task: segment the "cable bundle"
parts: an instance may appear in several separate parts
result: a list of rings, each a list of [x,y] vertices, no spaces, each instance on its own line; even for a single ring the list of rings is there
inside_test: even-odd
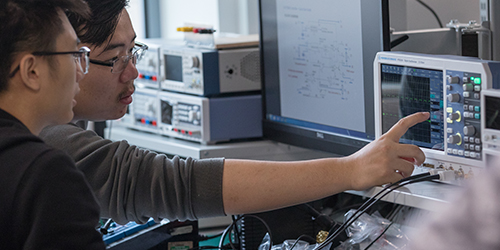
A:
[[[391,192],[406,185],[419,182],[435,180],[444,179],[443,174],[439,173],[435,174],[427,173],[422,174],[414,175],[389,185],[366,201],[351,217],[322,243],[313,250],[319,250],[324,248],[332,242],[341,232],[345,230],[364,213],[372,206],[378,201],[385,197]]]

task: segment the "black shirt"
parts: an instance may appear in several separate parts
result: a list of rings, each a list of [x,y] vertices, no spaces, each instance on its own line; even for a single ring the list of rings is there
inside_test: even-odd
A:
[[[76,169],[74,162],[68,155],[47,145],[38,137],[30,133],[29,129],[17,119],[0,108],[0,248],[5,249],[105,249],[101,234],[95,230],[99,219],[99,207],[89,185],[80,171]]]

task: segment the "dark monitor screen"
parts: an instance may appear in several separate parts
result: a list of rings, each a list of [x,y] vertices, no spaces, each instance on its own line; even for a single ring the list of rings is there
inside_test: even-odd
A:
[[[351,154],[375,139],[373,64],[377,51],[389,50],[388,0],[260,0],[260,44],[263,76],[264,122],[264,137],[289,144],[331,152],[341,155]]]

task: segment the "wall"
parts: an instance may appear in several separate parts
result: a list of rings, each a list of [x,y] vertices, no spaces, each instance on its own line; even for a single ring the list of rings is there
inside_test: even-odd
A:
[[[173,38],[182,39],[182,33],[177,32],[176,28],[187,22],[206,23],[213,24],[218,31],[245,34],[258,34],[258,0],[160,0],[161,29],[162,37],[171,39]],[[435,28],[439,27],[437,22],[432,13],[415,0],[389,0],[391,11],[391,27],[398,31]],[[444,25],[454,18],[460,21],[458,22],[466,23],[471,20],[480,20],[479,15],[479,0],[468,0],[464,1],[452,0],[422,0],[428,5],[434,9],[439,16],[441,21]],[[132,19],[133,24],[139,38],[145,37],[144,5],[144,0],[130,0],[128,9]]]
[[[192,23],[210,24],[213,25],[216,30],[219,30],[218,15],[218,0],[165,0],[160,2],[160,19],[162,26],[161,30],[163,38],[174,39],[180,39],[184,36],[181,32],[177,32],[175,28],[183,26],[185,22]]]
[[[395,28],[396,31],[413,30],[422,29],[439,28],[438,23],[431,12],[415,0],[390,0],[389,3],[391,15],[391,27]],[[424,0],[422,1],[432,8],[436,12],[444,26],[452,19],[456,19],[462,23],[467,23],[472,20],[480,21],[479,6],[479,0],[468,0],[464,1],[452,0]]]
[[[144,5],[144,0],[130,0],[129,5],[129,7],[127,7],[127,11],[128,11],[134,28],[138,38],[145,38],[145,26]]]

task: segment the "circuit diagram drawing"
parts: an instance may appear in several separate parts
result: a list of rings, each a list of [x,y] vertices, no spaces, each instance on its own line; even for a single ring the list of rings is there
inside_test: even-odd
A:
[[[342,21],[338,20],[329,20],[321,19],[314,21],[301,21],[297,20],[295,24],[297,35],[288,44],[294,48],[289,48],[293,53],[293,67],[289,68],[289,77],[294,78],[302,77],[301,81],[295,81],[297,94],[301,95],[305,97],[327,99],[333,98],[344,100],[348,100],[355,80],[355,77],[359,70],[354,67],[352,48],[346,39],[342,39],[349,33],[344,30]]]

